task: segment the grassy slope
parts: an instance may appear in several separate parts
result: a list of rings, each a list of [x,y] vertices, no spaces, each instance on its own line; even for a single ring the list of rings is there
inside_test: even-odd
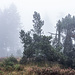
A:
[[[26,65],[20,65],[20,64],[17,64],[17,67],[16,68],[12,68],[10,67],[8,68],[8,70],[7,69],[5,69],[5,67],[0,67],[0,75],[75,75],[75,70],[74,69],[68,68],[68,69],[65,69],[65,68],[64,69],[62,65],[59,65],[58,63],[55,62],[53,63],[53,62],[52,63],[45,63],[44,65],[43,63],[38,63],[38,64],[31,63]],[[3,60],[1,59],[1,62],[0,63],[2,63]],[[20,65],[20,67],[19,68],[17,68],[18,67],[18,65]],[[3,58],[4,59],[4,58]]]

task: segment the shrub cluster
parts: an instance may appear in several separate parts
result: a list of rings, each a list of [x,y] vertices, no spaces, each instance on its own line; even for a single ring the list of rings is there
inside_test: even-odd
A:
[[[15,71],[13,70],[20,71],[21,71],[25,68],[23,66],[19,65],[17,59],[14,57],[12,56],[10,57],[6,59],[5,59],[3,63],[0,63],[1,70],[10,71]],[[2,68],[3,68],[3,69],[2,70]]]
[[[17,64],[15,65],[14,66],[14,70],[19,71],[23,71],[24,67],[18,64]]]

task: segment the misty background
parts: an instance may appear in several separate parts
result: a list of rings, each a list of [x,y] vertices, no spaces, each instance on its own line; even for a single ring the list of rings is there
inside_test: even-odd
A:
[[[19,38],[19,33],[21,29],[25,29],[23,30],[27,31],[31,29],[32,29],[33,25],[32,19],[33,21],[33,15],[34,11],[36,11],[40,13],[41,17],[44,21],[44,23],[43,30],[46,35],[51,35],[47,32],[50,32],[55,33],[55,30],[56,24],[60,18],[61,20],[63,16],[64,18],[68,13],[72,15],[75,15],[75,6],[74,2],[75,2],[74,0],[55,0],[57,1],[53,0],[0,0],[0,57],[10,56],[12,53],[14,56],[18,56],[19,53],[21,55],[23,50],[22,47],[21,40]]]

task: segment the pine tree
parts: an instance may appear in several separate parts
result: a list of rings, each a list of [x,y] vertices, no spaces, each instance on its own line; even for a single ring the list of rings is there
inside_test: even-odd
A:
[[[33,27],[34,29],[33,30],[35,34],[40,35],[41,35],[42,29],[41,29],[44,24],[44,21],[41,20],[40,14],[35,11],[33,17],[34,18],[33,23],[34,23]]]

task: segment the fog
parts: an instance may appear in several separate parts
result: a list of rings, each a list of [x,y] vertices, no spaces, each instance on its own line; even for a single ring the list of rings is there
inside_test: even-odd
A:
[[[45,34],[50,35],[48,32],[56,33],[55,32],[56,23],[57,23],[60,18],[61,21],[62,17],[65,17],[68,13],[72,15],[75,15],[75,1],[73,0],[0,0],[0,57],[10,56],[12,54],[15,56],[17,56],[17,50],[21,50],[21,52],[23,51],[21,41],[19,38],[20,37],[19,34],[20,30],[23,29],[26,31],[27,31],[33,28],[33,24],[32,19],[33,21],[33,15],[34,11],[38,11],[36,12],[40,13],[42,20],[44,20],[44,23],[43,30]]]

